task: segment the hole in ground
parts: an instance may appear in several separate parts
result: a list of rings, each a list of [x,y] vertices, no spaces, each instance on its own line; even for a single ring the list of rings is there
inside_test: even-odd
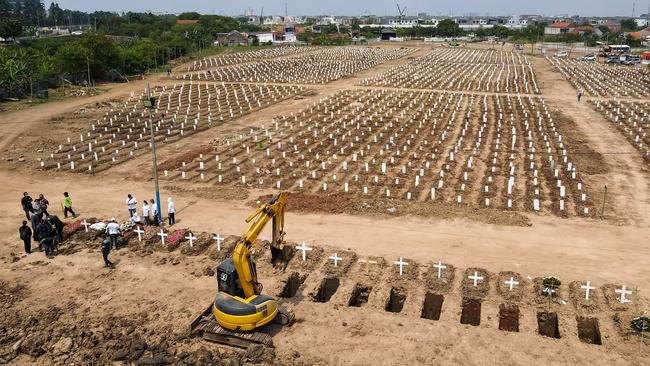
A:
[[[480,325],[481,311],[481,300],[468,298],[463,298],[462,303],[461,324],[465,324],[469,325],[476,326]]]
[[[336,292],[339,286],[340,282],[338,278],[326,278],[322,280],[317,293],[315,297],[314,296],[314,301],[324,303],[328,302],[331,298]]]
[[[297,272],[293,272],[288,278],[285,283],[284,287],[278,297],[286,298],[290,298],[295,296],[299,288],[302,284],[306,278],[306,276],[302,276]]]
[[[515,332],[519,332],[519,309],[517,305],[513,304],[501,304],[499,311],[499,329],[504,331]]]
[[[392,287],[390,293],[390,295],[386,303],[385,307],[385,311],[396,313],[401,312],[406,299],[406,292],[404,289]]]
[[[598,345],[602,345],[601,335],[599,328],[599,323],[597,318],[585,317],[578,316],[576,317],[578,328],[578,335],[580,340],[585,343]]]
[[[360,307],[364,304],[368,302],[369,296],[373,288],[369,286],[364,286],[360,284],[356,284],[348,303],[348,306],[355,307]]]
[[[440,318],[441,311],[444,300],[444,296],[430,292],[426,294],[422,311],[421,318],[433,320],[439,320]]]
[[[553,338],[561,338],[559,330],[557,313],[539,312],[537,314],[538,330],[539,334],[545,336]]]

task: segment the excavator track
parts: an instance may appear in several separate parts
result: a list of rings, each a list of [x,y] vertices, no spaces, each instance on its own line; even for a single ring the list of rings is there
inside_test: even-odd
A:
[[[213,320],[204,319],[194,330],[194,334],[200,336],[206,340],[236,347],[243,348],[247,348],[254,344],[261,344],[268,347],[273,347],[273,340],[271,336],[267,334],[259,332],[234,332],[221,327]]]

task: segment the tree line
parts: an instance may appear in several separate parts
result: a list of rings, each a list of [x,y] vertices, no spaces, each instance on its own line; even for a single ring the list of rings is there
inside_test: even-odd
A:
[[[254,26],[243,24],[231,17],[185,13],[178,16],[131,12],[123,14],[104,12],[87,13],[62,9],[54,2],[46,12],[41,1],[19,0],[12,5],[6,0],[0,0],[0,37],[7,39],[17,39],[16,43],[0,49],[0,100],[5,96],[18,98],[30,94],[36,81],[45,81],[52,86],[64,79],[76,84],[119,79],[126,75],[136,75],[166,65],[169,61],[212,46],[217,34],[234,30],[248,31],[256,30]],[[55,37],[36,37],[36,29],[47,25],[70,27],[70,23],[74,27],[85,25],[83,34],[79,36]],[[178,20],[192,20],[192,22],[178,22]]]

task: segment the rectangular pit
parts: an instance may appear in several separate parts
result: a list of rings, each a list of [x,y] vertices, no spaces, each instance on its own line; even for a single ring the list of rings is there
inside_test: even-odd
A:
[[[558,318],[556,313],[538,312],[537,314],[538,330],[539,334],[545,336],[558,339],[561,338],[559,330]]]
[[[519,332],[519,318],[520,312],[518,306],[514,304],[501,304],[499,310],[499,330],[511,332]]]
[[[406,298],[406,293],[405,289],[392,287],[390,293],[390,295],[386,302],[385,311],[396,313],[400,313],[402,311]]]
[[[331,298],[336,292],[340,284],[339,278],[326,278],[322,280],[317,293],[314,299],[315,302],[319,302],[324,303],[328,302]]]
[[[368,302],[369,296],[372,290],[372,286],[365,286],[360,284],[356,284],[348,303],[348,306],[353,307],[360,307]]]
[[[430,292],[427,292],[424,302],[422,311],[421,318],[433,320],[440,320],[441,311],[444,300],[444,296]]]
[[[599,323],[597,318],[576,316],[578,328],[578,335],[580,340],[585,343],[598,345],[602,345],[601,334],[599,328]]]
[[[297,272],[293,272],[287,279],[283,288],[278,297],[287,298],[291,298],[295,296],[299,288],[304,282],[306,278],[306,275],[301,275]]]
[[[481,300],[468,298],[463,298],[462,303],[461,324],[476,326],[480,326],[481,310]]]

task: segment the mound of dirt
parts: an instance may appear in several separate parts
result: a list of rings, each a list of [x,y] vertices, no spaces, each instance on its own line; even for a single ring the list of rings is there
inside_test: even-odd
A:
[[[518,273],[510,271],[503,271],[498,274],[496,287],[498,292],[504,299],[508,301],[519,302],[523,299],[524,295],[524,287],[526,286],[526,282],[524,278]],[[505,282],[510,280],[511,278],[520,284],[513,286],[513,290],[510,290],[510,286]]]
[[[486,297],[489,291],[490,287],[490,275],[487,270],[480,268],[469,268],[465,270],[462,280],[462,294],[464,298],[471,299],[482,299]],[[470,277],[474,278],[475,274],[476,275],[483,278],[478,280],[477,281],[476,286],[474,286],[474,280],[469,278]]]
[[[428,288],[438,293],[445,293],[449,292],[452,287],[455,276],[455,268],[453,265],[446,263],[441,264],[447,268],[441,269],[440,278],[438,278],[438,269],[433,267],[433,263],[430,267],[427,272],[426,279],[426,284]]]

